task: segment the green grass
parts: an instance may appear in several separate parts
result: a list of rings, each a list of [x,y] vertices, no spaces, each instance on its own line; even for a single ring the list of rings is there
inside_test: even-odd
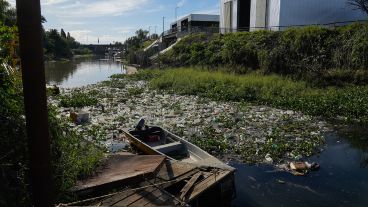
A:
[[[185,95],[196,95],[214,100],[231,101],[244,101],[259,104],[263,104],[276,107],[301,111],[307,114],[329,118],[335,118],[339,116],[345,117],[349,119],[356,119],[366,122],[368,119],[368,86],[354,86],[319,88],[310,87],[306,82],[300,81],[296,81],[276,75],[262,75],[258,74],[238,75],[219,72],[215,72],[203,71],[195,69],[182,68],[180,69],[171,69],[162,71],[150,70],[143,71],[145,78],[150,77],[150,85],[152,88]],[[143,75],[136,75],[136,79]],[[147,75],[147,73],[151,73],[156,75]]]
[[[143,43],[143,48],[145,48],[151,45],[155,40],[148,40]]]
[[[80,107],[93,106],[98,104],[98,102],[97,98],[92,95],[96,95],[95,94],[91,94],[80,92],[74,92],[68,95],[64,95],[60,96],[60,105],[63,107]]]

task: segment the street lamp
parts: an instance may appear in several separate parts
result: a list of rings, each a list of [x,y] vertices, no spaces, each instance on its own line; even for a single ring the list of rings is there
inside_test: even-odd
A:
[[[181,7],[177,6],[175,8],[175,20],[177,23],[177,10]]]

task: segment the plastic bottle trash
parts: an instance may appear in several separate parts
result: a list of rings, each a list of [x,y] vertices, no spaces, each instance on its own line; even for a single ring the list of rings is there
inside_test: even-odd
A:
[[[270,155],[270,154],[267,154],[265,157],[266,162],[270,164],[274,163],[273,162],[273,160]]]

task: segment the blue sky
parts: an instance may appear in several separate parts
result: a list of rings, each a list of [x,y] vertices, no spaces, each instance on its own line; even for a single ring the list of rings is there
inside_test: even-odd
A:
[[[65,31],[69,31],[80,43],[96,44],[99,37],[101,43],[111,43],[117,41],[123,42],[127,37],[132,36],[137,29],[142,28],[148,30],[151,25],[151,32],[154,32],[156,25],[157,33],[162,32],[162,16],[166,17],[166,29],[168,29],[170,23],[175,20],[175,7],[179,6],[178,13],[179,17],[190,13],[219,14],[219,0],[41,0],[42,14],[46,17],[47,21],[44,28],[49,29],[54,28],[59,29],[63,28]],[[7,0],[14,5],[15,0]]]

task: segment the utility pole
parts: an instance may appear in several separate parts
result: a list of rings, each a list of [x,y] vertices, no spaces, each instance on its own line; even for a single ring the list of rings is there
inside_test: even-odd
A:
[[[162,36],[164,36],[165,28],[165,17],[163,17],[163,32]]]
[[[157,26],[155,26],[155,34],[157,34]]]
[[[148,34],[150,40],[151,33],[150,35],[151,31],[151,26],[149,26],[149,33]]]
[[[29,174],[31,185],[32,206],[43,207],[48,207],[53,206],[54,197],[54,193],[52,175],[50,142],[47,103],[46,93],[45,72],[42,43],[41,9],[40,0],[16,0],[17,16],[19,32],[20,53],[24,96],[24,101],[26,120],[26,125],[29,160]]]

